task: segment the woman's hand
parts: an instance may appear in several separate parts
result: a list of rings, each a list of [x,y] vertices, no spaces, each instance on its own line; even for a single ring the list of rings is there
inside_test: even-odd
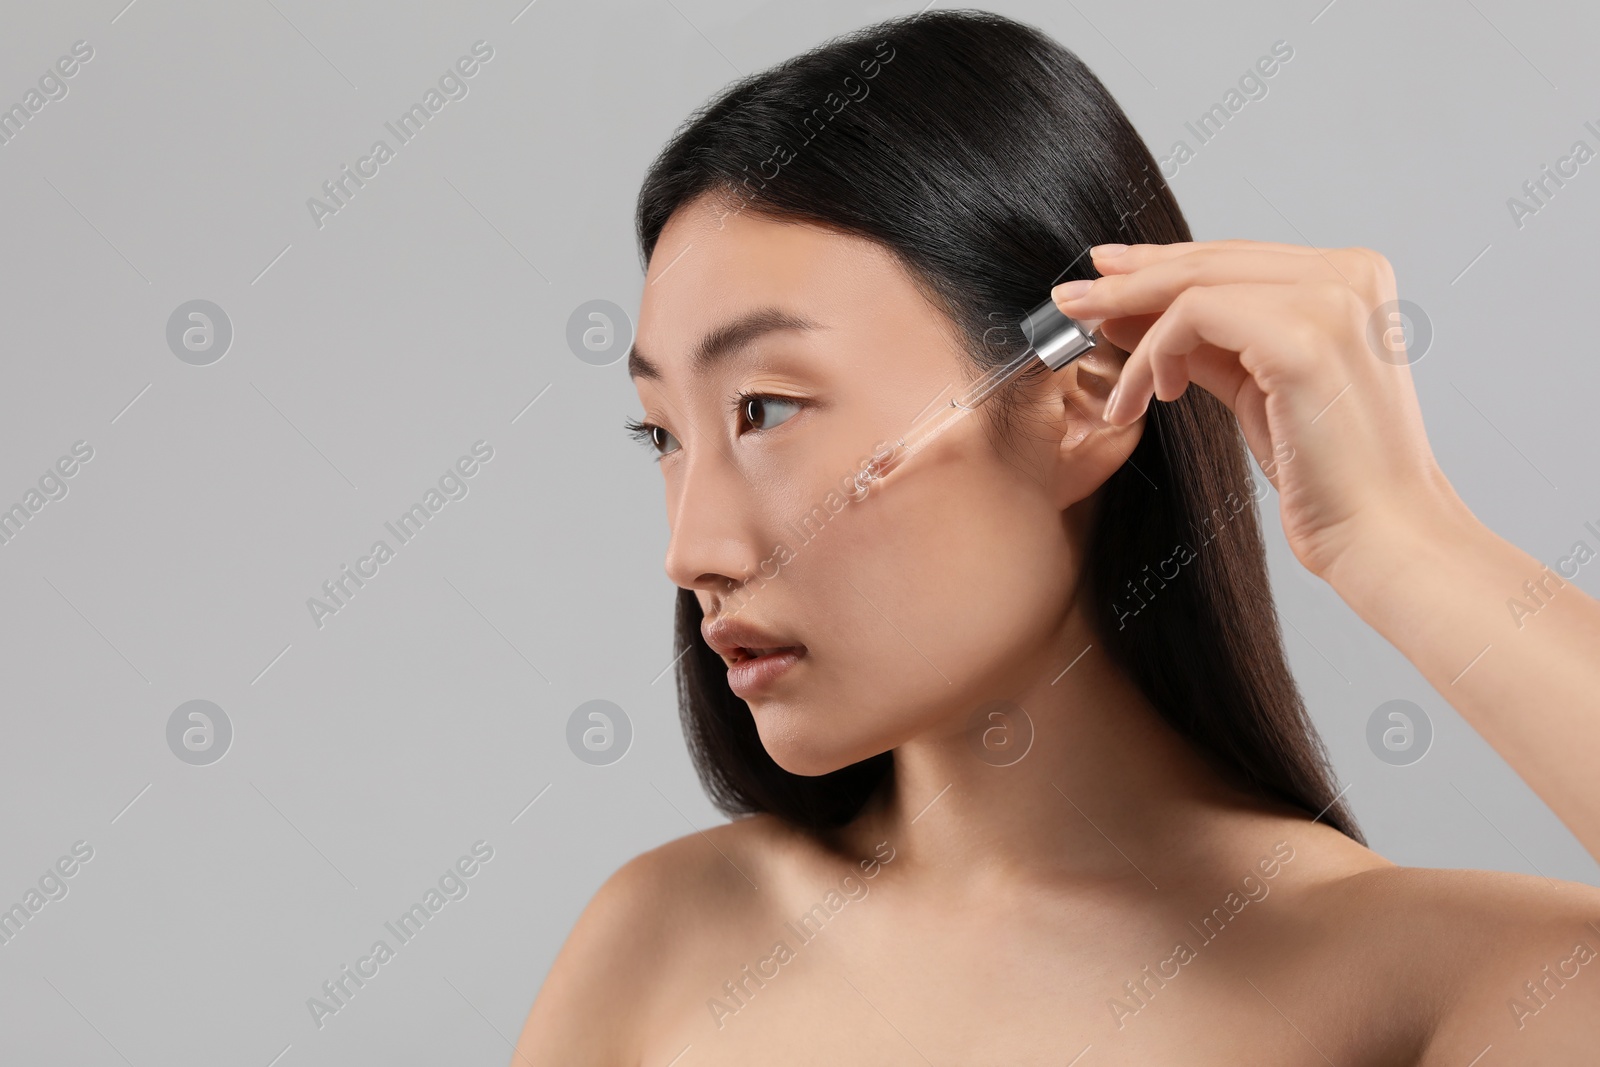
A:
[[[1053,291],[1059,309],[1077,319],[1104,319],[1102,333],[1130,355],[1107,405],[1107,420],[1127,424],[1145,412],[1151,397],[1175,401],[1192,381],[1223,401],[1237,416],[1248,445],[1280,495],[1280,514],[1289,544],[1302,565],[1323,578],[1352,548],[1403,530],[1436,528],[1463,508],[1430,452],[1414,390],[1398,315],[1393,271],[1384,256],[1364,248],[1325,249],[1241,240],[1095,247],[1092,254],[1101,279],[1066,283]],[[1065,300],[1068,290],[1087,286],[1087,292]]]
[[[1077,319],[1104,319],[1104,335],[1131,353],[1108,403],[1114,423],[1137,419],[1153,396],[1172,401],[1193,381],[1231,407],[1257,460],[1272,466],[1284,528],[1296,556],[1409,659],[1448,702],[1482,734],[1566,824],[1594,858],[1600,861],[1600,778],[1593,773],[1593,753],[1600,751],[1600,603],[1572,584],[1567,559],[1561,573],[1499,537],[1477,520],[1446,481],[1427,443],[1405,355],[1397,322],[1387,320],[1396,295],[1392,269],[1382,256],[1363,248],[1319,249],[1245,241],[1218,241],[1095,249],[1100,274],[1083,297],[1056,300],[1062,311]]]

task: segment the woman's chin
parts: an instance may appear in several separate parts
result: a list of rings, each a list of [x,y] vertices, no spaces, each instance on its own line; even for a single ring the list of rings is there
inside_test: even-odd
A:
[[[840,746],[836,740],[817,736],[797,736],[793,733],[780,737],[769,736],[769,730],[758,728],[763,747],[778,766],[791,774],[809,777],[821,776],[843,768],[876,754],[882,749],[874,749]],[[804,735],[813,732],[804,730],[797,733]]]

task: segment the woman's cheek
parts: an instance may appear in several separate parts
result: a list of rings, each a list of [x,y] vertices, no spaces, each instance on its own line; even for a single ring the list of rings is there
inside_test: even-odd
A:
[[[847,508],[823,537],[797,547],[782,597],[787,618],[813,649],[807,685],[795,701],[771,701],[755,709],[763,740],[781,764],[820,774],[894,747],[942,723],[961,722],[971,707],[998,694],[987,691],[1015,675],[1007,666],[1029,651],[1025,643],[1065,609],[1065,596],[1051,589],[1060,577],[1041,573],[1038,565],[1052,516],[1028,516],[1003,494],[973,493],[958,507],[944,496],[955,487],[930,482],[926,489],[867,499],[857,512]],[[1035,536],[1017,528],[1028,520],[1041,530]]]
[[[995,603],[994,574],[1000,529],[994,518],[985,515],[985,502],[952,495],[959,489],[937,471],[917,471],[918,475],[871,490],[864,499],[849,504],[819,546],[819,578],[831,582],[828,610],[831,630],[851,636],[846,653],[871,680],[892,680],[907,698],[926,684],[946,691],[956,676],[972,669],[974,635],[975,610],[990,611]]]
[[[877,580],[883,611],[921,653],[912,667],[955,692],[989,684],[997,666],[1029,652],[1027,646],[1059,625],[1068,608],[1072,583],[1061,551],[1062,521],[1034,481],[998,459],[986,463],[976,460],[942,478],[930,477],[912,494],[909,481],[902,501],[884,500],[880,536],[888,552],[877,556],[889,577]],[[994,694],[973,692],[974,699],[989,699]]]

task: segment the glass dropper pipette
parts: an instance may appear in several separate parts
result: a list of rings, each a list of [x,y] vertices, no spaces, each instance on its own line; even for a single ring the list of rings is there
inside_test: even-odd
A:
[[[1100,320],[1075,320],[1067,316],[1049,299],[1032,309],[1019,325],[1030,347],[1006,364],[988,371],[959,395],[928,413],[897,439],[888,455],[863,470],[855,482],[864,491],[869,483],[881,480],[953,425],[960,421],[1000,390],[1002,386],[1019,376],[1037,360],[1053,371],[1061,369],[1095,346],[1092,335]]]

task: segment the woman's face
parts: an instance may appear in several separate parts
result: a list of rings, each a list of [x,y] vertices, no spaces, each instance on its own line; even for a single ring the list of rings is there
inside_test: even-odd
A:
[[[779,765],[801,775],[823,774],[926,735],[960,733],[973,710],[990,699],[1015,698],[1043,673],[1045,682],[1065,664],[1060,638],[1073,605],[1086,507],[1073,508],[1110,474],[1131,443],[1097,444],[1100,404],[1109,385],[1090,356],[1030,388],[1014,443],[1000,447],[981,408],[862,494],[851,487],[855,475],[936,403],[944,404],[974,376],[949,321],[929,304],[888,251],[867,239],[733,213],[704,198],[676,212],[665,227],[648,268],[631,368],[661,468],[671,535],[664,567],[674,584],[694,591],[709,625],[727,618],[770,634],[733,643],[804,648],[791,666],[754,687],[735,686],[752,711],[763,744]]]

